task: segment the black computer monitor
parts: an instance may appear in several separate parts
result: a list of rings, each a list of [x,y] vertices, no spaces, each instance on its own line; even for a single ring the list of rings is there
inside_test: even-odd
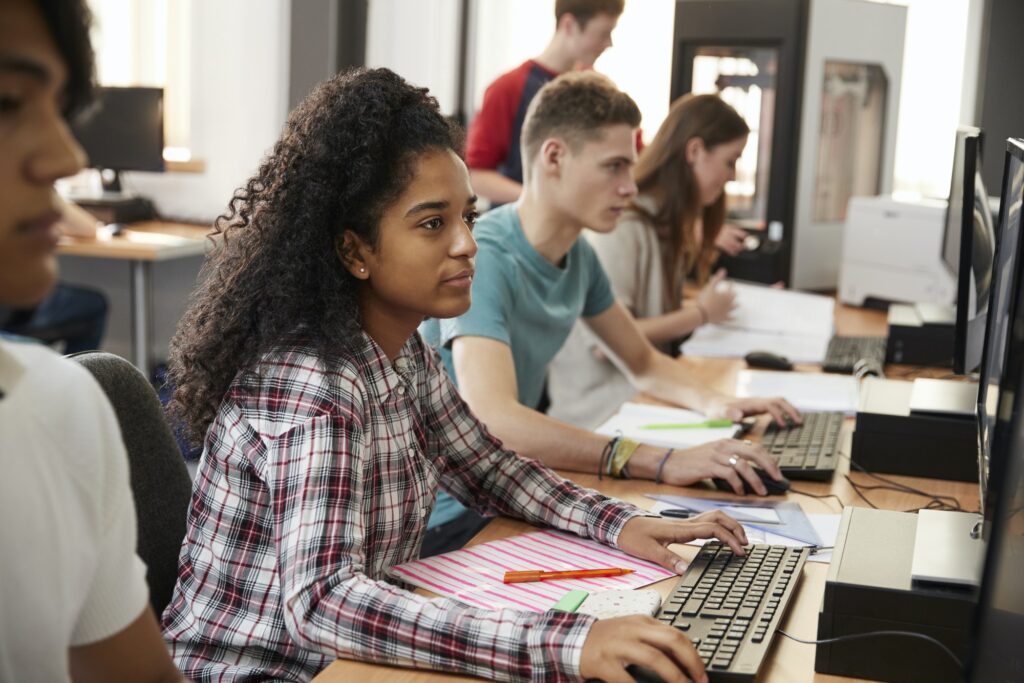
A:
[[[979,482],[982,507],[987,522],[994,515],[1004,462],[994,445],[994,438],[999,418],[1000,389],[1003,379],[1012,371],[1010,365],[1024,362],[1010,356],[1017,350],[1012,341],[1012,335],[1021,333],[1012,329],[1012,323],[1021,311],[1020,299],[1024,242],[1021,238],[1021,205],[1024,200],[1024,140],[1010,139],[1007,144],[1001,202],[997,232],[996,262],[993,271],[988,319],[979,384],[977,409],[979,450]]]
[[[983,578],[974,628],[967,680],[973,682],[1024,681],[1024,648],[1021,643],[1024,632],[1024,528],[1024,399],[1024,305],[1020,305],[1021,281],[1019,274],[1010,283],[1011,315],[1007,317],[1006,353],[999,384],[990,384],[990,391],[997,394],[991,417],[990,437],[992,470],[986,512],[986,524],[988,540]],[[1000,222],[1016,221],[1019,230],[1024,189],[1024,141],[1011,139],[1005,167]]]
[[[958,286],[953,356],[953,371],[959,374],[974,372],[981,365],[995,241],[987,197],[980,173],[982,134],[978,128],[960,127],[957,131],[952,175],[942,250],[943,261],[958,280]]]
[[[163,89],[144,87],[104,87],[100,89],[96,109],[73,126],[73,133],[88,155],[91,167],[115,172],[114,180],[105,184],[105,189],[119,192],[118,171],[164,171]]]

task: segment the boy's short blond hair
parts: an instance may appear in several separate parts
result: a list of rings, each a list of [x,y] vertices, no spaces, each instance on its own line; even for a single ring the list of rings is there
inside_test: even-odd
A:
[[[588,21],[599,14],[605,14],[614,18],[618,18],[624,10],[624,0],[556,0],[555,11],[556,25],[565,14],[570,14],[574,17],[581,28],[586,26]]]
[[[524,122],[521,135],[521,150],[525,175],[545,140],[555,137],[564,140],[574,153],[586,142],[601,138],[604,128],[613,125],[627,125],[632,128],[639,127],[641,119],[640,109],[630,96],[617,88],[609,78],[592,71],[579,71],[562,74],[541,88],[530,104]]]

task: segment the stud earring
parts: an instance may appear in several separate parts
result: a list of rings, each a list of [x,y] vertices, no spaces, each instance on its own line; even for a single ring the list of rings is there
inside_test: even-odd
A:
[[[360,273],[365,273],[366,271],[367,270],[363,267],[360,267],[359,270]]]

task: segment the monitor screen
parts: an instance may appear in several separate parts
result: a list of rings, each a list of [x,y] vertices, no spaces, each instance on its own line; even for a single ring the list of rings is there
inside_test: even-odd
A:
[[[980,174],[981,131],[975,128],[962,127],[957,130],[953,170],[943,243],[943,259],[958,278],[957,313],[954,340],[953,367],[955,373],[963,374],[977,371],[982,359],[995,246],[996,241],[988,207],[988,199]]]
[[[991,386],[991,391],[998,394],[992,433],[992,461],[1002,463],[999,473],[993,470],[992,487],[998,494],[989,498],[995,501],[994,510],[985,523],[989,530],[984,573],[977,611],[967,680],[979,683],[1024,680],[1024,650],[1021,646],[1021,635],[1024,630],[1024,529],[1024,401],[1016,400],[1024,391],[1024,306],[1016,305],[1007,345],[1008,351],[1000,384]],[[1008,213],[1014,214],[1019,223],[1021,201],[1024,194],[1024,141],[1016,141],[1017,150],[1009,155],[1014,161],[1006,166],[1004,181],[1004,190],[1009,186],[1014,187],[1014,195],[1003,194],[1000,223]],[[1020,280],[1014,283],[1014,299],[1020,298]]]
[[[994,507],[998,502],[994,494],[1003,464],[993,446],[993,435],[999,416],[1000,387],[1011,360],[1011,321],[1017,313],[1021,274],[1021,250],[1024,244],[1020,238],[1021,226],[1021,203],[1024,196],[1024,142],[1017,140],[1008,141],[997,236],[996,264],[993,273],[993,281],[978,393],[979,477],[983,508],[987,521],[994,513]]]
[[[163,90],[159,88],[133,87],[100,87],[96,109],[73,126],[73,133],[88,155],[90,167],[102,169],[145,171],[164,171],[163,149],[164,145],[163,128]]]

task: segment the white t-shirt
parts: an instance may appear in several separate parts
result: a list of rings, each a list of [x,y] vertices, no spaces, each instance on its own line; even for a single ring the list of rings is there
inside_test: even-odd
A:
[[[141,615],[149,599],[144,565],[135,553],[136,517],[129,482],[126,454],[114,412],[98,384],[84,368],[37,344],[0,341],[0,439],[0,681],[69,681],[68,647],[100,641],[123,630]]]

